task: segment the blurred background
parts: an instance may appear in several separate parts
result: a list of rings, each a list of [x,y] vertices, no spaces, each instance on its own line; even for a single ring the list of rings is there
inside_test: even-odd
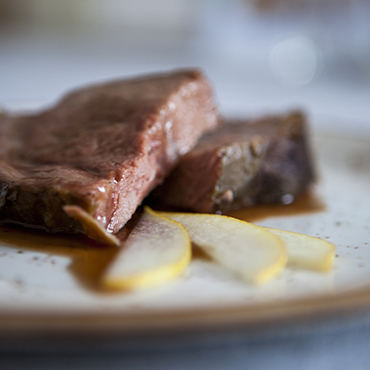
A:
[[[10,110],[36,108],[52,103],[71,88],[93,82],[183,67],[201,67],[213,83],[222,112],[229,115],[253,115],[301,107],[315,117],[326,117],[335,125],[351,125],[362,130],[369,130],[370,112],[370,1],[365,0],[105,0],[0,0],[0,106]]]

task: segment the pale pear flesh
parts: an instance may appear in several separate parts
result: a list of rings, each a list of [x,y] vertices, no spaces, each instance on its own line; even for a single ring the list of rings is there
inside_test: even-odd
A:
[[[288,266],[322,272],[328,272],[332,270],[336,249],[335,245],[325,240],[301,234],[283,230],[271,228],[265,228],[265,230],[269,231],[283,240],[287,248],[288,254]]]
[[[101,242],[105,244],[119,246],[120,242],[118,238],[112,234],[107,231],[101,223],[94,218],[86,211],[82,208],[78,206],[74,205],[65,205],[63,208],[67,215],[74,219],[79,221],[83,225],[85,234],[90,238],[97,241]]]
[[[258,226],[231,217],[218,215],[204,214],[161,212],[160,214],[182,224],[188,232],[192,241],[207,254],[221,265],[235,273],[249,283],[260,284],[264,283],[275,277],[284,269],[287,259],[287,254],[285,246],[281,239],[270,233]]]
[[[186,268],[190,262],[191,258],[191,242],[188,234],[182,225],[158,214],[147,207],[135,228],[131,233],[114,260],[107,268],[102,278],[102,286],[109,289],[130,290],[134,290],[153,287],[172,280],[179,276]]]

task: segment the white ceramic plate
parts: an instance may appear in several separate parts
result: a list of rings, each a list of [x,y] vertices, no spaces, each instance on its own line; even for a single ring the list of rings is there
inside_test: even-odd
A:
[[[74,254],[64,241],[45,239],[40,236],[33,237],[31,242],[19,232],[18,246],[9,246],[5,240],[0,246],[0,344],[4,344],[11,337],[16,342],[21,338],[33,338],[47,335],[50,342],[63,335],[80,335],[98,338],[116,337],[128,342],[130,337],[143,338],[149,335],[154,338],[169,332],[180,335],[193,331],[199,332],[237,328],[247,331],[252,328],[267,328],[279,323],[286,323],[343,313],[370,309],[370,138],[337,137],[333,131],[322,135],[316,134],[313,141],[319,173],[319,180],[314,193],[316,200],[324,206],[313,207],[312,212],[295,212],[297,206],[280,207],[270,212],[268,217],[258,220],[257,224],[289,230],[323,238],[335,243],[337,247],[334,272],[327,274],[287,269],[280,277],[263,287],[248,286],[210,261],[195,258],[185,275],[178,280],[164,287],[144,292],[107,294],[94,289],[93,282],[98,270],[104,265],[104,259],[110,253],[80,246]],[[69,246],[77,243],[72,238],[67,240]],[[239,216],[246,217],[247,213],[239,212]],[[6,239],[6,234],[0,233],[1,239]]]

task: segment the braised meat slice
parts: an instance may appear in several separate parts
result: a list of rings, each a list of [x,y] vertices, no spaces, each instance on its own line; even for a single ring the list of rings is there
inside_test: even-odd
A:
[[[273,203],[290,201],[305,190],[314,179],[314,173],[309,150],[305,118],[303,114],[298,112],[293,112],[285,116],[270,116],[250,121],[237,121],[225,122],[223,126],[210,133],[204,135],[194,149],[181,158],[180,162],[163,184],[151,194],[151,201],[157,204],[178,207],[188,210],[210,213],[219,211],[223,212],[237,209],[259,203]]]
[[[0,120],[0,219],[49,230],[82,231],[97,239],[114,234],[129,220],[146,195],[160,183],[178,161],[179,157],[190,150],[205,131],[215,128],[219,120],[209,83],[198,70],[190,70],[114,82],[84,88],[70,93],[54,107],[39,114],[15,117],[2,116]]]

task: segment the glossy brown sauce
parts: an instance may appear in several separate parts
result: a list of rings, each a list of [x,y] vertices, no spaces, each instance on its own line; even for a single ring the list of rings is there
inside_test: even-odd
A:
[[[101,291],[99,284],[100,278],[103,271],[119,250],[117,247],[99,244],[81,235],[69,234],[55,234],[21,227],[11,226],[0,226],[0,244],[12,246],[22,251],[32,251],[45,253],[51,256],[62,256],[70,258],[71,262],[68,268],[69,271],[83,287],[92,290]],[[247,221],[251,222],[263,219],[268,217],[287,216],[324,211],[325,209],[323,202],[312,194],[307,194],[302,196],[289,205],[260,205],[234,212],[229,215]],[[197,247],[193,247],[193,258],[198,259],[209,259],[208,256]],[[117,235],[123,243],[133,225],[128,229],[124,229]]]
[[[228,213],[228,215],[245,221],[252,222],[260,221],[261,220],[272,217],[291,216],[320,212],[324,212],[326,208],[323,201],[312,193],[307,193],[297,198],[295,201],[290,204],[280,204],[258,205]]]
[[[205,260],[211,261],[213,259],[205,253],[205,252],[196,245],[192,243],[192,259]]]
[[[69,272],[73,275],[80,284],[86,288],[97,290],[99,289],[99,280],[102,273],[105,268],[119,250],[118,247],[99,244],[81,235],[48,233],[42,231],[13,226],[3,226],[0,226],[0,243],[8,246],[12,246],[22,251],[26,251],[44,253],[50,256],[61,256],[70,258],[71,261],[68,267]],[[49,262],[53,263],[52,258]]]

